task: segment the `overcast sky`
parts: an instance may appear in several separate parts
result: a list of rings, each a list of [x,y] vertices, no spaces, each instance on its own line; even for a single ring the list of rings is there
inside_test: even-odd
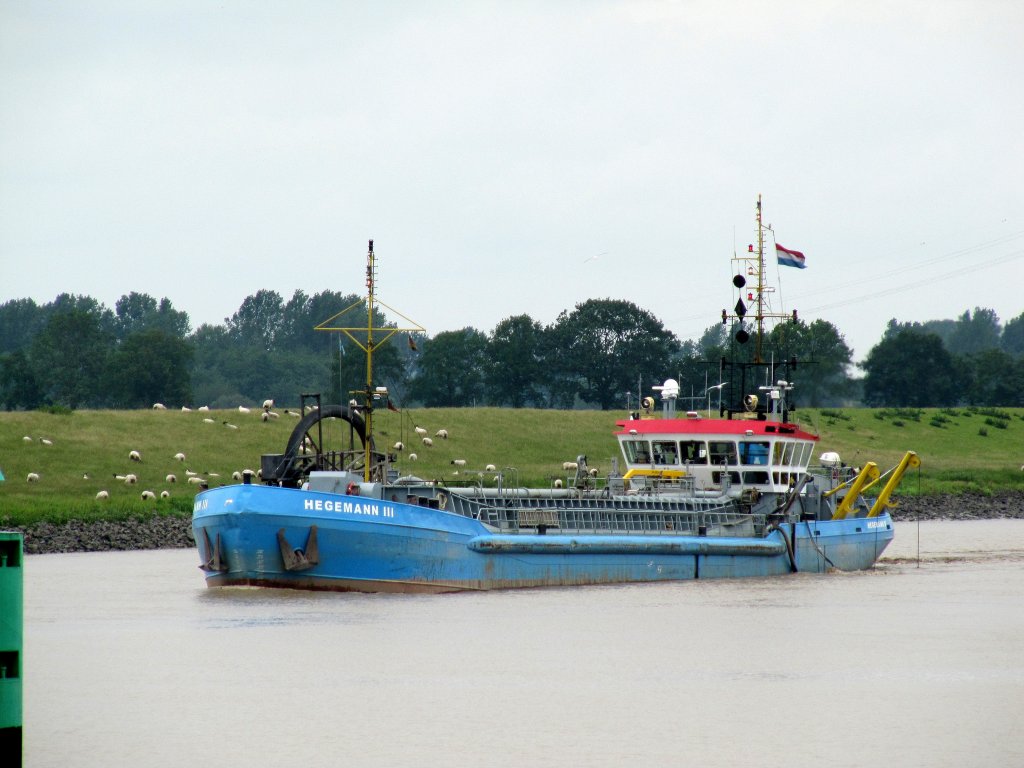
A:
[[[434,334],[467,326],[489,332],[500,320],[523,312],[546,324],[587,298],[624,298],[650,310],[682,339],[696,338],[733,302],[730,256],[754,240],[754,205],[759,193],[779,243],[806,254],[807,269],[770,268],[782,281],[782,308],[835,323],[861,360],[889,321],[952,318],[977,306],[993,308],[1004,322],[1024,312],[1024,6],[1019,0],[954,2],[490,2],[202,1],[0,2],[0,302],[28,296],[43,304],[62,292],[90,295],[111,307],[130,290],[168,298],[197,325],[224,322],[256,290],[362,293],[367,238],[376,239],[380,298]]]

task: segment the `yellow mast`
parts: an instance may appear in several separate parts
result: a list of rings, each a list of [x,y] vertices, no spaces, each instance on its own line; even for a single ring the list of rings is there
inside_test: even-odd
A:
[[[373,352],[398,332],[425,332],[422,327],[384,303],[377,300],[375,291],[376,275],[376,261],[371,238],[368,247],[366,274],[367,296],[365,300],[367,312],[367,319],[365,327],[339,327],[330,325],[331,322],[362,304],[363,300],[349,306],[316,326],[313,330],[342,332],[366,353],[366,382],[364,391],[355,390],[350,394],[363,395],[363,415],[365,427],[364,452],[364,482],[371,481],[372,455],[371,445],[373,404],[375,396],[386,392],[378,393],[373,384]],[[374,326],[374,312],[377,305],[382,306],[413,325],[410,327]],[[374,330],[387,331],[379,341],[374,341]],[[365,334],[365,344],[355,333]]]

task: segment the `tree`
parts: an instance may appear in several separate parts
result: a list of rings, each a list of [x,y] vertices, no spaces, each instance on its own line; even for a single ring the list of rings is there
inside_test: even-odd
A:
[[[996,349],[989,349],[967,357],[966,363],[969,367],[969,383],[966,389],[966,402],[971,405],[997,407],[1015,407],[1024,406],[1024,358],[1013,356],[1002,350]]]
[[[773,359],[779,362],[797,358],[797,369],[789,371],[789,375],[796,385],[795,392],[800,401],[809,406],[817,407],[839,405],[850,396],[851,390],[848,368],[852,361],[852,352],[845,342],[843,335],[829,322],[818,319],[808,325],[802,321],[781,323],[773,328],[769,338],[769,349],[774,355]]]
[[[29,360],[24,350],[20,349],[7,355],[0,355],[0,406],[8,410],[21,409],[34,409],[43,404],[43,396]]]
[[[869,352],[864,362],[860,364],[866,373],[864,381],[864,399],[868,406],[921,407],[956,405],[962,390],[963,368],[946,349],[937,335],[904,328],[885,338]]]
[[[958,319],[952,332],[945,340],[946,349],[952,354],[957,355],[975,354],[991,349],[998,349],[1000,345],[1000,336],[1001,330],[999,320],[994,310],[975,307],[973,315],[970,311],[965,311]]]
[[[484,399],[485,371],[487,336],[478,330],[468,327],[457,331],[442,332],[423,344],[420,360],[420,374],[410,383],[409,396],[427,407],[461,407],[475,405]]]
[[[1008,353],[1015,356],[1024,356],[1024,312],[1022,314],[1007,322],[1003,328],[1002,334],[1000,340],[1001,348]]]
[[[542,325],[525,314],[506,318],[493,329],[488,342],[486,373],[487,387],[490,401],[497,404],[507,404],[514,408],[540,404],[543,379],[543,342],[544,330]]]
[[[240,345],[266,350],[274,349],[283,325],[284,309],[281,296],[275,291],[261,289],[255,294],[244,299],[238,311],[226,320],[228,332],[234,342]]]
[[[191,402],[190,366],[194,350],[192,344],[160,329],[152,328],[129,334],[111,357],[110,368],[113,373],[114,390],[119,404],[128,407],[147,407],[155,402],[182,404]]]
[[[71,309],[53,315],[34,339],[30,351],[34,375],[47,401],[73,408],[83,405],[100,406],[108,403],[107,388],[107,363],[112,346],[112,334],[101,328],[101,314],[80,309]]]
[[[123,339],[133,333],[155,329],[179,338],[184,338],[188,333],[190,324],[187,313],[176,311],[168,298],[161,299],[159,303],[151,295],[132,292],[120,297],[115,304],[116,330],[118,339]]]
[[[672,371],[672,362],[679,346],[675,337],[649,312],[628,301],[605,299],[588,301],[577,305],[572,313],[562,311],[550,332],[558,353],[549,359],[553,369],[570,381],[574,380],[576,393],[585,401],[598,404],[605,411],[623,399],[639,379],[653,384],[662,382]]]
[[[17,299],[0,304],[0,354],[27,349],[31,344],[33,338],[45,323],[46,317],[44,310],[31,299]]]

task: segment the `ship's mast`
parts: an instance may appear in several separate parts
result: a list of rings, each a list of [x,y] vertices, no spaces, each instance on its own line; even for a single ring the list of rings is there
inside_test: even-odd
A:
[[[366,354],[365,389],[352,391],[352,395],[362,395],[363,404],[362,409],[365,428],[364,436],[364,482],[370,482],[373,461],[372,424],[375,399],[389,396],[385,387],[373,387],[373,352],[398,332],[425,332],[423,328],[376,298],[376,259],[373,247],[373,240],[369,239],[366,272],[367,296],[365,300],[367,318],[365,327],[339,327],[331,325],[332,321],[344,315],[362,304],[363,300],[347,307],[315,327],[317,331],[340,331],[350,338]],[[408,327],[386,326],[374,326],[375,309],[378,305],[384,307],[394,314],[412,324]],[[384,335],[376,342],[374,338],[374,330],[385,331]]]

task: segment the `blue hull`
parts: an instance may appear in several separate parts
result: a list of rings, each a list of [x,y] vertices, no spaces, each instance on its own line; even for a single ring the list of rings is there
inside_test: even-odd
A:
[[[588,534],[584,535],[495,534],[477,520],[451,512],[377,499],[259,485],[235,485],[208,490],[196,497],[193,526],[208,587],[240,585],[369,592],[435,592],[716,578],[766,577],[799,571],[858,570],[871,567],[894,536],[890,516],[782,524],[765,537]]]

